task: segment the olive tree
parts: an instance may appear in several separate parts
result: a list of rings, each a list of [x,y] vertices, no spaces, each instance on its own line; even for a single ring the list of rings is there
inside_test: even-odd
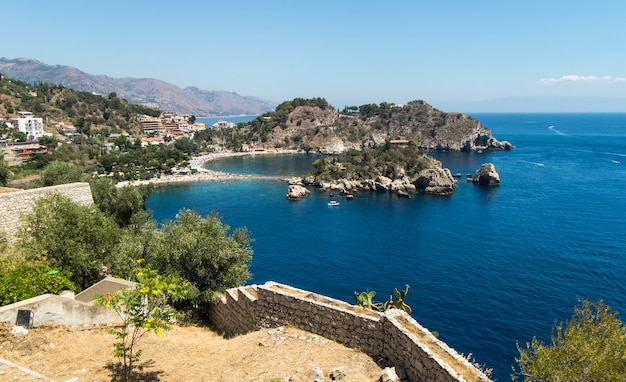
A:
[[[529,382],[550,381],[599,381],[606,382],[626,380],[626,328],[623,323],[618,317],[618,313],[601,301],[594,303],[581,299],[579,305],[574,308],[574,313],[567,323],[560,323],[553,328],[550,344],[546,344],[535,337],[523,346],[518,345],[519,356],[515,359],[519,367],[513,369],[513,380],[517,380]]]
[[[55,161],[48,164],[42,172],[39,181],[42,186],[50,186],[83,181],[83,168],[68,162]]]
[[[27,260],[47,259],[51,266],[72,273],[71,280],[81,289],[88,287],[108,274],[116,274],[128,273],[117,268],[123,268],[128,263],[124,258],[124,254],[115,249],[122,233],[120,229],[113,219],[105,215],[94,206],[85,206],[76,203],[56,192],[35,200],[32,213],[24,216],[22,225],[18,233],[18,246],[23,252]]]
[[[231,233],[228,225],[223,224],[217,214],[212,213],[204,217],[191,210],[184,209],[178,212],[176,220],[164,222],[160,229],[143,227],[147,258],[154,267],[165,274],[178,276],[191,282],[190,298],[193,303],[199,305],[214,302],[218,293],[228,288],[239,286],[250,277],[248,265],[252,255],[249,232],[244,228],[238,228]]]

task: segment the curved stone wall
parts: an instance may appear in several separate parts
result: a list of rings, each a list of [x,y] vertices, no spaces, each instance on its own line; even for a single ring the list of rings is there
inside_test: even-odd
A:
[[[411,381],[462,382],[487,382],[491,380],[458,353],[436,338],[405,312],[395,309],[384,312],[375,312],[334,299],[274,282],[269,282],[260,286],[254,285],[227,290],[219,303],[213,305],[209,312],[209,319],[216,329],[222,331],[228,336],[233,336],[264,328],[290,325],[319,335],[352,348],[358,349],[376,360],[381,360],[381,366],[400,366],[405,370]]]

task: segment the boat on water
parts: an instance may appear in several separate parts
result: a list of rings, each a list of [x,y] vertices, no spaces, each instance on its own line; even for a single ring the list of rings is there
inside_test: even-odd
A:
[[[332,200],[328,202],[328,206],[339,206],[339,202],[335,201],[336,200]]]

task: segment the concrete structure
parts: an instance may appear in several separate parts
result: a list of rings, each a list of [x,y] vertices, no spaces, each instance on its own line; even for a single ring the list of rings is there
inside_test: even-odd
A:
[[[466,359],[434,336],[403,311],[394,309],[382,313],[369,310],[327,297],[273,282],[269,282],[263,285],[243,287],[227,290],[221,301],[213,306],[209,313],[209,318],[215,328],[231,336],[265,328],[289,325],[302,329],[364,352],[385,366],[399,366],[405,370],[411,381],[460,382],[486,382],[491,380]]]
[[[13,127],[26,134],[28,141],[33,141],[38,139],[44,135],[43,124],[42,118],[35,118],[31,112],[23,111],[18,113],[18,118],[12,118],[11,123]]]
[[[18,311],[27,311],[32,314],[32,326],[49,325],[82,326],[108,326],[121,324],[121,319],[114,311],[103,306],[99,306],[75,300],[71,294],[67,296],[50,294],[46,294],[1,307],[0,308],[0,322],[4,322],[8,324],[15,324],[18,316]]]
[[[0,211],[2,211],[2,219],[0,219],[0,231],[3,231],[9,241],[13,241],[20,225],[20,216],[31,212],[35,200],[53,192],[57,192],[80,204],[87,205],[93,204],[93,200],[90,188],[88,183],[72,183],[62,185],[10,192],[4,193],[0,193]]]

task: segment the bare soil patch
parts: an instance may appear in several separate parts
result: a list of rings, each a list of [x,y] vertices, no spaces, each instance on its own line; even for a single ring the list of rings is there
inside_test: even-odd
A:
[[[325,379],[330,380],[330,372],[337,368],[344,368],[346,376],[341,381],[376,381],[383,371],[371,357],[316,335],[290,327],[266,329],[227,339],[204,327],[196,326],[178,327],[158,338],[151,333],[141,340],[138,347],[144,351],[140,362],[143,366],[140,380],[151,381],[220,381],[227,382],[258,381],[262,382],[295,381],[312,381],[311,370],[317,367],[322,369]],[[114,337],[102,328],[85,330],[45,327],[31,329],[27,335],[16,337],[4,330],[0,324],[0,357],[57,381],[64,381],[78,377],[82,381],[114,381],[111,366],[118,361],[112,356]],[[10,380],[23,381],[38,380],[20,373],[14,369],[0,367],[0,381]]]

